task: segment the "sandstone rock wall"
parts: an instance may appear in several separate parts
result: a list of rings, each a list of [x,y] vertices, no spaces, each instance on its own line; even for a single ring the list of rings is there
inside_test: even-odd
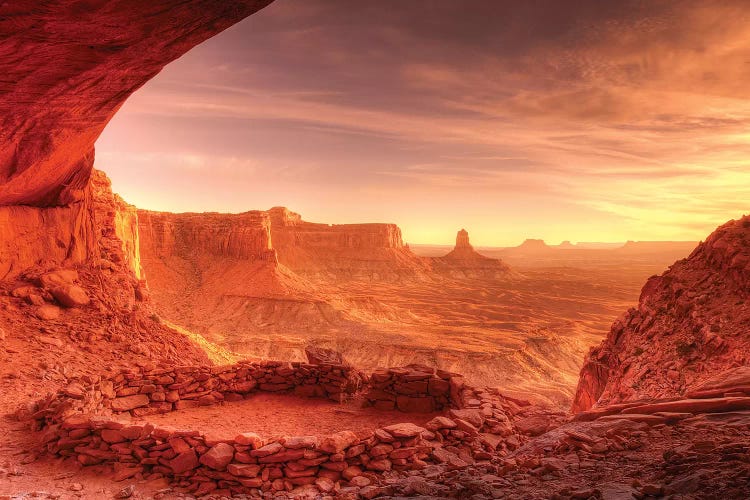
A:
[[[139,210],[138,215],[139,230],[144,254],[149,258],[165,258],[175,256],[186,256],[192,254],[205,254],[220,258],[224,257],[238,259],[271,261],[275,260],[271,239],[269,218],[265,212],[253,211],[239,214],[195,213],[170,213]]]
[[[101,171],[95,170],[92,175],[91,182],[94,221],[97,232],[97,240],[100,252],[99,257],[106,259],[116,265],[123,266],[134,274],[137,279],[143,279],[143,272],[141,264],[139,228],[138,223],[138,212],[135,207],[126,203],[117,195],[112,192],[111,183],[108,177]]]
[[[400,249],[404,248],[401,232],[397,225],[381,223],[357,224],[328,224],[314,223],[303,221],[300,215],[290,211],[283,207],[274,207],[268,211],[272,226],[274,246],[280,249],[284,249],[292,247],[344,249],[374,249],[379,248]]]
[[[76,265],[98,255],[96,233],[89,199],[63,207],[41,208],[25,206],[14,206],[0,207],[0,280],[10,280],[29,268],[48,263],[63,266]]]
[[[112,193],[109,179],[102,172],[96,171],[83,192],[81,200],[66,206],[44,208],[25,206],[0,207],[0,279],[12,279],[32,267],[70,267],[86,263],[99,264],[101,259],[108,261],[107,266],[114,265],[133,273],[137,279],[141,278],[140,252],[136,210]]]
[[[303,221],[299,215],[281,207],[275,207],[268,211],[271,222],[271,232],[273,244],[278,253],[279,262],[295,272],[310,277],[335,279],[340,278],[388,279],[415,278],[429,271],[431,267],[428,260],[416,256],[403,242],[400,229],[394,224],[377,223],[365,224],[322,224]]]
[[[688,258],[677,262],[661,276],[652,277],[643,288],[638,307],[630,310],[614,323],[606,339],[588,354],[583,367],[573,407],[574,412],[586,410],[592,406],[656,398],[682,397],[716,375],[750,363],[750,338],[747,334],[747,326],[750,322],[750,217],[746,216],[720,227],[695,249]]]

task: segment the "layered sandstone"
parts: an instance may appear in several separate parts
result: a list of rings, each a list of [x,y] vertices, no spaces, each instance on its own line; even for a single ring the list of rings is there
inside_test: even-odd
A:
[[[414,277],[429,270],[428,262],[414,255],[403,242],[401,232],[397,225],[380,223],[358,224],[323,224],[303,221],[299,215],[282,207],[275,207],[268,211],[271,223],[271,233],[274,247],[278,252],[280,262],[294,271],[304,275],[328,278],[398,279],[404,277]]]
[[[33,0],[0,3],[0,66],[3,76],[0,80],[0,205],[68,206],[84,199],[94,159],[94,143],[109,120],[131,94],[159,72],[165,65],[198,44],[269,4],[272,0],[122,0],[82,2],[71,0],[59,0],[42,4]],[[60,221],[60,225],[69,227],[72,222]]]
[[[265,212],[254,211],[237,214],[199,213],[185,213],[179,214],[138,210],[139,231],[144,243],[143,252],[151,258],[167,258],[202,253],[219,258],[274,261],[275,255],[271,243],[269,218]]]
[[[102,172],[95,171],[82,193],[82,199],[67,206],[51,207],[12,206],[0,207],[0,279],[11,280],[28,269],[38,267],[46,268],[58,266],[69,267],[87,263],[94,264],[103,259],[134,274],[137,279],[141,277],[140,255],[136,208],[125,203],[119,196],[112,193],[110,182]]]
[[[696,248],[688,258],[677,262],[664,274],[652,277],[643,288],[638,307],[630,310],[614,323],[609,334],[600,346],[591,350],[582,369],[573,410],[582,411],[592,406],[643,399],[685,396],[721,373],[748,364],[750,343],[746,328],[750,321],[750,307],[747,302],[750,279],[750,216],[722,225]]]

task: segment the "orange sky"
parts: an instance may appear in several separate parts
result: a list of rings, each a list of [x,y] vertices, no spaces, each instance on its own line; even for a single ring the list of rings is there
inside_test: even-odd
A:
[[[305,219],[323,222],[397,222],[412,243],[450,243],[458,228],[466,227],[475,245],[514,245],[528,237],[558,241],[608,241],[704,238],[716,225],[743,214],[750,195],[750,100],[750,8],[745,1],[639,1],[603,2],[598,0],[522,2],[495,0],[438,1],[278,0],[265,10],[200,46],[166,69],[127,102],[97,142],[97,166],[111,175],[116,191],[141,208],[178,211],[241,211],[283,205],[301,213]]]

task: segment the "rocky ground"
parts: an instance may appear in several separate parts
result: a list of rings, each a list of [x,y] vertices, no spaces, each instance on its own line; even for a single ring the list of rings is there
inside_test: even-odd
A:
[[[705,382],[692,396],[703,399],[636,407],[639,413],[619,414],[625,407],[599,408],[565,424],[565,418],[530,406],[517,405],[513,411],[513,427],[521,439],[509,437],[497,455],[480,460],[449,461],[417,471],[390,471],[380,475],[364,474],[369,484],[343,486],[330,497],[357,498],[412,496],[470,498],[656,498],[666,496],[677,498],[745,498],[750,492],[747,480],[749,471],[750,417],[747,394],[750,378],[744,370],[739,370]],[[229,360],[232,354],[209,348],[210,356],[196,344],[202,339],[183,336],[159,323],[146,302],[137,307],[137,282],[131,282],[130,291],[119,296],[106,290],[122,286],[123,275],[106,265],[104,270],[80,268],[76,274],[30,271],[11,284],[4,284],[0,302],[2,372],[3,390],[0,397],[7,414],[0,421],[0,430],[7,436],[0,450],[0,494],[16,498],[182,498],[186,495],[160,479],[113,481],[109,467],[82,468],[77,463],[40,455],[34,435],[28,431],[28,425],[11,419],[17,408],[80,376],[110,373],[121,367],[185,362],[206,363]],[[308,487],[294,492],[276,492],[276,497],[316,496]],[[71,307],[62,305],[82,292],[87,297]],[[309,411],[300,407],[299,419],[316,419]],[[67,295],[56,289],[61,279]]]

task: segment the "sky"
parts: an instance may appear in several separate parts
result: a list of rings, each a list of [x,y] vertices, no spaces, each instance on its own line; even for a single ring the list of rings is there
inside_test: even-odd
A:
[[[559,241],[702,240],[719,224],[744,214],[750,195],[750,8],[746,1],[624,0],[613,2],[597,0],[379,0],[276,0],[272,5],[188,52],[136,92],[115,116],[97,142],[96,165],[112,178],[114,190],[138,207],[157,210],[238,212],[286,205],[309,221],[333,223],[396,222],[409,243],[452,243],[459,228],[468,229],[473,245],[508,247],[529,238]]]

